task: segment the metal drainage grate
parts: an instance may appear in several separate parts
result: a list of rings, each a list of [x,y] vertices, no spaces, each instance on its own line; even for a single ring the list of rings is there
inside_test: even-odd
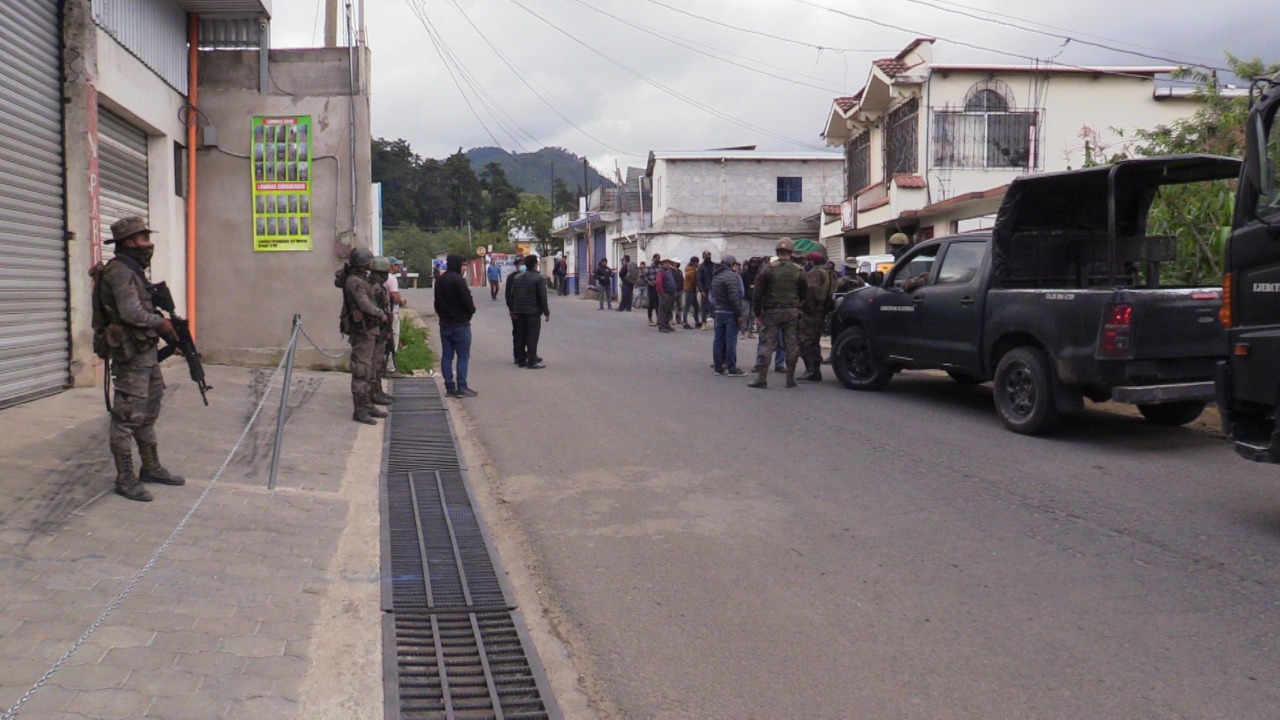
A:
[[[384,590],[384,632],[387,717],[533,719],[561,717],[547,694],[542,669],[523,652],[527,636],[518,610],[511,605],[493,566],[491,550],[470,500],[449,421],[434,380],[397,380],[386,444],[386,469],[382,495],[384,524],[383,545]]]

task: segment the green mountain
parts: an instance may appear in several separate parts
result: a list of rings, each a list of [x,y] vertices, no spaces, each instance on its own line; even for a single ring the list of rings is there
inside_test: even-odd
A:
[[[486,164],[494,161],[503,169],[509,182],[524,191],[549,196],[551,191],[553,176],[561,180],[571,192],[583,184],[583,158],[559,147],[545,147],[535,152],[514,154],[497,147],[480,147],[468,150],[464,153],[470,161],[474,172],[479,174]],[[603,184],[607,187],[613,187],[617,183],[598,172],[592,167],[588,167],[588,179],[592,190]]]

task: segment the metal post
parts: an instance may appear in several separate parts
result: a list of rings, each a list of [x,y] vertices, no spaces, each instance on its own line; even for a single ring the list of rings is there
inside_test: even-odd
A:
[[[293,317],[293,328],[290,343],[286,351],[285,372],[281,394],[281,398],[277,421],[277,425],[269,477],[268,489],[275,489],[287,411],[287,407],[298,334],[301,323],[300,315],[296,313]]]

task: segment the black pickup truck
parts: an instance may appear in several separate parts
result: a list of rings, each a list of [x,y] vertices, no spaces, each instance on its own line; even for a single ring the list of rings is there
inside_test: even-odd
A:
[[[1225,353],[1219,314],[1221,287],[1162,287],[1159,266],[1173,257],[1173,239],[1146,235],[1148,213],[1162,185],[1236,178],[1239,160],[1207,155],[1130,159],[1114,165],[1018,178],[1010,186],[991,232],[955,235],[919,244],[901,257],[879,286],[873,284],[842,297],[832,318],[833,368],[843,385],[858,390],[879,390],[901,369],[942,369],[960,383],[993,381],[996,410],[1009,430],[1034,435],[1052,430],[1063,413],[1083,408],[1083,400],[1133,402],[1147,420],[1160,425],[1182,425],[1198,417],[1212,397],[1215,366]]]
[[[1246,128],[1245,163],[1239,185],[1232,231],[1226,247],[1225,295],[1221,318],[1226,329],[1229,360],[1222,362],[1218,379],[1218,404],[1239,455],[1258,462],[1280,463],[1280,256],[1280,74],[1271,80],[1258,80],[1256,84],[1266,86],[1251,109]]]

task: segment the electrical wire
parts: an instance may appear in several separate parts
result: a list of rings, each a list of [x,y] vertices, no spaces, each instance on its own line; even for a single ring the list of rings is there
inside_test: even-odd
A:
[[[1035,57],[1012,52],[909,28],[823,5],[811,0],[792,0],[797,3],[855,20],[917,36],[929,36],[935,39],[970,48],[1016,58],[1034,63],[1042,60]],[[1055,62],[1057,66],[1078,70],[1093,72],[1098,74],[1147,80],[1152,78],[1148,75],[1127,72],[1120,70],[1110,70],[1104,67],[1094,67]],[[1183,80],[1171,77],[1170,82],[1178,82],[1186,84],[1198,84],[1193,80]]]
[[[674,12],[706,22],[737,31],[764,37],[821,51],[827,51],[841,53],[889,53],[894,51],[890,49],[864,49],[829,47],[791,38],[776,35],[766,32],[734,25],[729,23],[693,13],[682,8],[657,0],[647,0],[647,2],[666,8]]]
[[[481,38],[495,54],[530,91],[554,113],[577,131],[600,145],[623,155],[637,156],[641,154],[617,147],[596,137],[575,123],[563,113],[534,87],[530,80],[525,77],[510,60],[481,30],[456,0],[451,0],[453,5]],[[548,91],[545,91],[561,104],[565,104]]]
[[[1161,62],[1172,63],[1176,65],[1191,65],[1221,72],[1230,72],[1226,69],[1200,63],[1195,63],[1131,50],[1127,50],[1102,43],[1086,40],[1073,36],[1065,35],[1029,27],[1015,23],[999,20],[960,10],[946,7],[928,0],[905,0],[911,3],[1001,26],[1025,31],[1084,45],[1118,52]]]
[[[845,90],[828,85],[822,86],[797,80],[756,68],[719,56],[669,35],[618,16],[596,7],[584,0],[566,0],[613,19],[618,22],[694,52],[746,70],[794,84],[816,89],[829,93],[841,93]]]
[[[828,151],[826,147],[788,137],[774,132],[735,117],[681,93],[626,65],[588,44],[531,9],[518,0],[508,0],[513,4],[579,45],[613,65],[648,84],[698,109],[738,126],[784,142],[818,151]]]

